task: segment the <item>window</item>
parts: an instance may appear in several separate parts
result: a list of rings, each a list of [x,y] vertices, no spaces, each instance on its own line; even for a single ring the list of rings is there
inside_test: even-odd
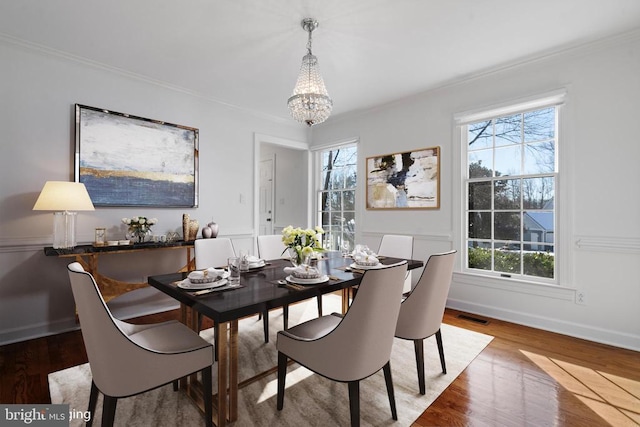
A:
[[[542,281],[556,281],[556,189],[558,169],[557,148],[558,109],[555,105],[493,117],[486,117],[479,121],[467,123],[463,128],[463,139],[466,150],[466,174],[465,228],[466,268],[491,274],[510,277],[520,277]]]
[[[346,145],[335,146],[318,152],[320,160],[320,169],[317,198],[317,221],[325,231],[323,246],[330,250],[339,250],[344,242],[348,242],[351,248],[354,247],[355,233],[355,192],[357,173],[357,147],[354,143]]]

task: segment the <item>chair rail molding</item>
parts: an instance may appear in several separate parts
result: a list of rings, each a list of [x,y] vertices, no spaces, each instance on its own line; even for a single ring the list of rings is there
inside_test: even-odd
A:
[[[631,237],[601,236],[579,235],[574,237],[576,249],[580,250],[604,252],[613,252],[636,253],[640,253],[640,237]]]
[[[383,238],[381,237],[388,234],[409,235],[413,236],[415,240],[441,241],[442,242],[452,242],[453,238],[452,233],[405,233],[394,231],[366,231],[366,230],[359,233],[364,237]]]

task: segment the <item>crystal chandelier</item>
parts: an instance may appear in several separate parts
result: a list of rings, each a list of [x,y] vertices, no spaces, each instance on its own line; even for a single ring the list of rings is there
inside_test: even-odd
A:
[[[332,110],[333,102],[329,96],[325,87],[323,79],[319,72],[317,58],[312,53],[312,33],[318,26],[318,22],[309,18],[305,18],[301,23],[304,30],[308,32],[307,53],[303,58],[299,75],[292,95],[287,102],[292,117],[299,122],[303,122],[310,126],[324,122],[329,116]]]

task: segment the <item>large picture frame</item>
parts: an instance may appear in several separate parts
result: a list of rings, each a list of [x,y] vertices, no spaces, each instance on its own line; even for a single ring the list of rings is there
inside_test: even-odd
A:
[[[177,207],[192,208],[198,206],[198,159],[199,129],[193,128],[82,105],[75,104],[75,181],[84,183],[94,206],[132,207],[136,206],[157,207]]]
[[[369,157],[366,160],[366,175],[367,183],[366,208],[372,210],[395,209],[440,209],[440,147],[431,147],[409,151]]]

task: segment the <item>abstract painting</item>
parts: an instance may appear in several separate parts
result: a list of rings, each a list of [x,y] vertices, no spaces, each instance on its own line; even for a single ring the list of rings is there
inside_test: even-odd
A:
[[[198,207],[198,129],[76,104],[75,181],[84,183],[95,206]]]
[[[367,190],[366,205],[367,209],[440,209],[440,147],[427,148],[404,152],[370,157],[366,159],[367,175]]]

